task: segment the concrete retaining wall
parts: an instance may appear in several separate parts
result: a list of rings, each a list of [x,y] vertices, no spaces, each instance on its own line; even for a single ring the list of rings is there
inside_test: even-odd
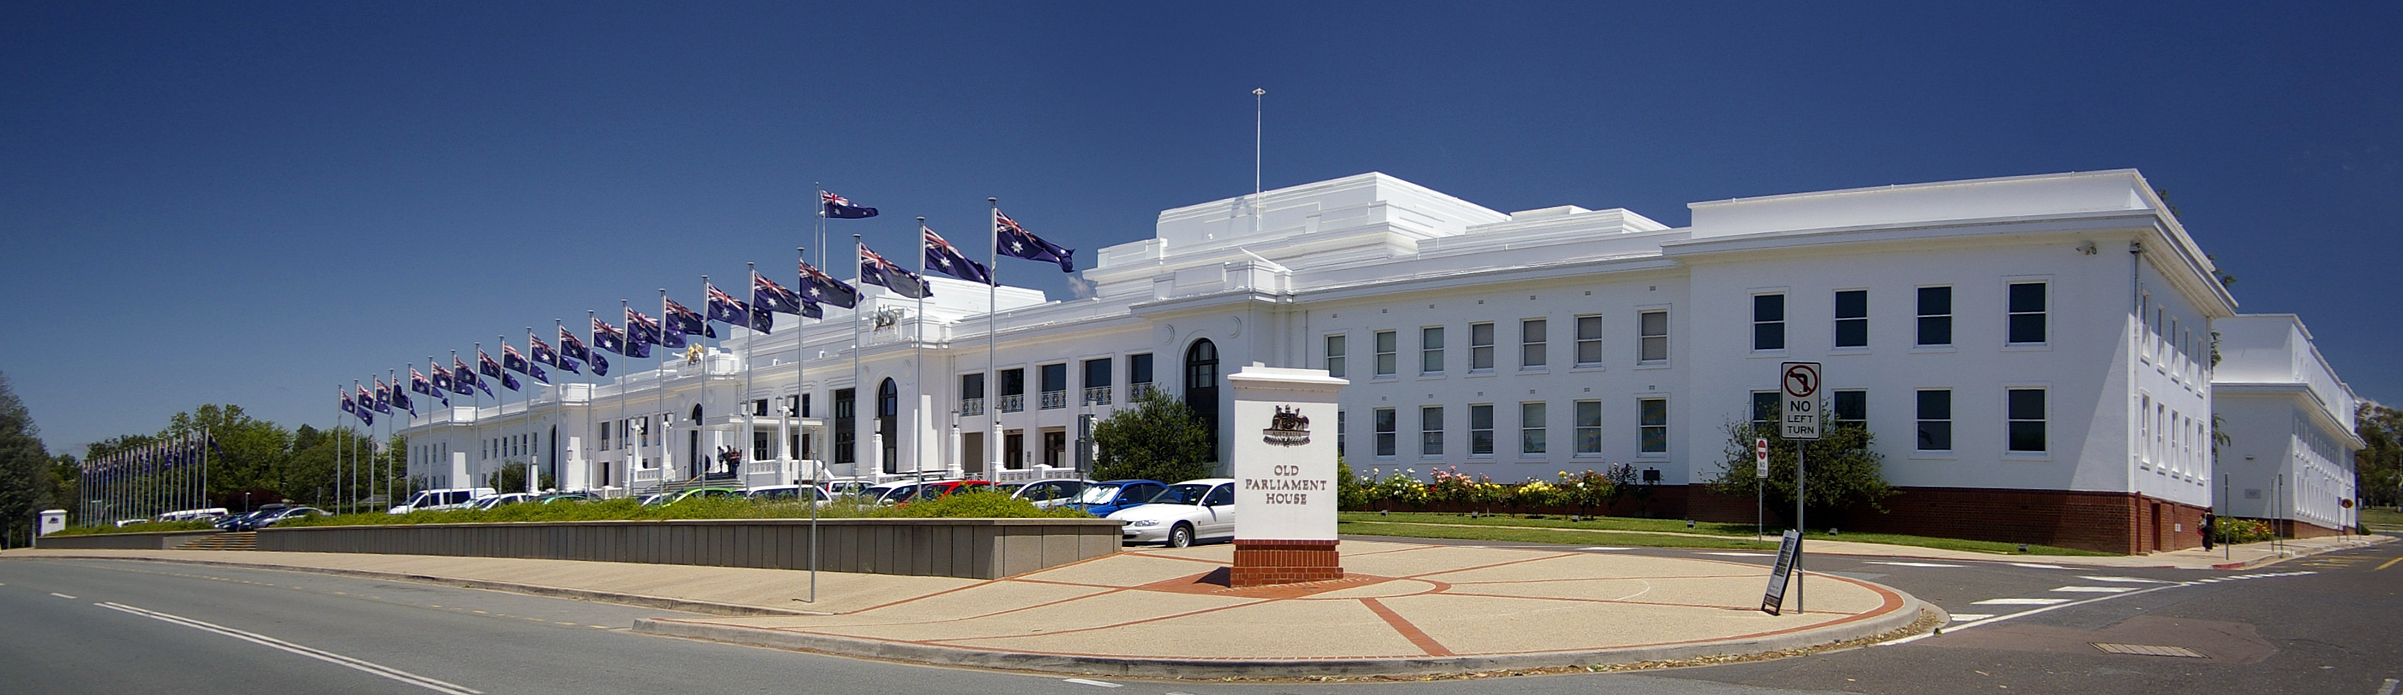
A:
[[[258,551],[337,552],[521,558],[791,569],[810,567],[811,524],[807,519],[748,519],[740,520],[610,521],[271,528],[258,532]],[[844,519],[819,520],[819,569],[830,571],[990,579],[1016,575],[1114,553],[1121,546],[1120,522],[1096,519]]]
[[[203,530],[58,536],[45,536],[36,539],[36,547],[48,549],[173,549],[197,538],[222,533],[222,530]]]

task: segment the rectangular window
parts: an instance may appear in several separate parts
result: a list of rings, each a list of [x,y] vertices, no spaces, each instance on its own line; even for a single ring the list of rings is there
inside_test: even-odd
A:
[[[1639,400],[1639,432],[1641,445],[1640,451],[1647,454],[1666,453],[1668,446],[1667,420],[1668,414],[1666,399],[1650,398]]]
[[[1952,333],[1952,288],[1947,286],[1917,288],[1917,333],[1916,346],[1948,346],[1953,344]]]
[[[1329,335],[1325,337],[1324,368],[1331,377],[1341,378],[1345,376],[1345,350],[1346,335]]]
[[[1397,431],[1396,412],[1394,408],[1378,408],[1373,410],[1375,438],[1375,456],[1390,457],[1395,455]]]
[[[1833,392],[1833,409],[1836,422],[1852,424],[1865,424],[1867,409],[1868,392],[1864,390],[1841,390]]]
[[[1521,421],[1522,427],[1521,454],[1543,454],[1547,451],[1546,432],[1546,404],[1541,402],[1521,403]]]
[[[1348,450],[1348,424],[1347,419],[1348,411],[1337,410],[1337,440],[1338,456],[1343,457]]]
[[[2047,341],[2046,313],[2047,309],[2047,285],[2043,282],[2020,282],[2008,284],[2007,328],[2008,342],[2012,344],[2039,344]]]
[[[839,389],[833,392],[835,463],[856,463],[856,429],[857,425],[855,395],[855,389]]]
[[[1600,364],[1602,360],[1602,319],[1598,316],[1583,316],[1576,318],[1575,366],[1591,366]]]
[[[1469,410],[1470,454],[1489,456],[1493,454],[1494,437],[1493,432],[1493,406],[1489,404],[1471,404]]]
[[[1375,345],[1375,376],[1382,377],[1393,376],[1399,367],[1396,355],[1398,348],[1398,339],[1396,331],[1379,331],[1374,333]]]
[[[1601,428],[1601,402],[1594,400],[1575,401],[1575,422],[1576,454],[1601,454],[1602,439]]]
[[[1056,409],[1066,407],[1067,367],[1065,363],[1039,365],[1039,376],[1041,389],[1039,407],[1043,409]]]
[[[1421,374],[1441,374],[1444,370],[1444,344],[1445,336],[1443,327],[1422,327],[1422,355]]]
[[[1025,387],[1025,376],[1023,368],[1012,368],[999,371],[1000,393],[994,408],[996,412],[1021,412],[1023,408],[1023,399]],[[838,447],[842,445],[838,442]]]
[[[2012,452],[2039,453],[2047,451],[2046,412],[2046,390],[2041,388],[2013,388],[2007,390],[2007,432],[2008,450]]]
[[[1785,296],[1781,294],[1761,294],[1753,296],[1753,333],[1752,350],[1785,350]]]
[[[1522,327],[1521,369],[1541,369],[1547,365],[1547,321],[1543,319],[1523,319]]]
[[[770,414],[768,410],[768,399],[763,398],[754,400],[751,405],[752,411],[750,414],[756,416],[766,416]]]
[[[597,438],[598,448],[602,450],[606,450],[610,448],[611,436],[611,423],[607,422],[603,422],[597,424]]]
[[[1668,358],[1669,347],[1668,326],[1669,314],[1667,310],[1642,311],[1639,316],[1639,364],[1663,364]]]
[[[1494,367],[1494,344],[1495,338],[1494,323],[1471,323],[1471,362],[1469,367],[1471,371],[1491,371]]]
[[[1441,456],[1444,452],[1443,429],[1443,406],[1422,406],[1421,411],[1421,455],[1426,456]]]
[[[2139,432],[2136,456],[2140,462],[2150,464],[2154,459],[2154,450],[2152,436],[2153,423],[2152,407],[2149,395],[2140,396],[2140,405],[2137,419],[2139,426]]]
[[[981,373],[960,374],[960,394],[963,401],[976,401],[981,402],[985,395],[985,374]]]
[[[1917,450],[1936,452],[1952,450],[1952,420],[1951,391],[1942,389],[1916,391]]]
[[[1088,359],[1083,362],[1083,389],[1080,403],[1084,405],[1109,405],[1114,402],[1113,383],[1113,359],[1105,358]]]
[[[1866,290],[1844,290],[1835,293],[1835,305],[1834,346],[1838,348],[1859,348],[1868,346],[1868,306]]]
[[[1765,432],[1770,430],[1781,417],[1782,407],[1782,394],[1777,391],[1757,391],[1751,393],[1749,415],[1757,431]]]
[[[1129,354],[1129,376],[1128,380],[1130,384],[1148,384],[1153,383],[1153,355],[1149,353]]]

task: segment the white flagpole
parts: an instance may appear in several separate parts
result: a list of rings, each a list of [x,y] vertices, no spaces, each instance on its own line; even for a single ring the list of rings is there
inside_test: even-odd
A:
[[[739,443],[745,450],[744,463],[736,468],[752,465],[755,459],[764,458],[766,452],[759,451],[754,445],[758,437],[755,419],[759,409],[752,406],[754,391],[752,348],[760,334],[755,330],[756,318],[750,312],[764,311],[757,304],[757,278],[756,263],[746,262],[748,280],[751,287],[750,298],[752,303],[744,317],[746,324],[742,328],[747,331],[741,362],[745,378],[743,391],[739,400],[744,413],[744,435]],[[738,479],[748,489],[748,475],[738,469]],[[771,446],[768,451],[773,451],[777,447]]]
[[[796,382],[790,416],[794,418],[795,433],[792,439],[793,455],[806,469],[805,478],[816,482],[819,478],[816,466],[810,462],[808,447],[808,436],[803,419],[805,415],[803,403],[810,395],[806,385],[806,376],[805,330],[807,317],[796,313],[794,333]],[[793,289],[801,295],[800,309],[805,311],[808,305],[806,290],[809,280],[796,268],[796,284]],[[806,247],[796,247],[797,263],[807,261]]]
[[[692,337],[698,341],[702,383],[703,419],[694,423],[696,430],[695,438],[709,431],[706,418],[718,416],[714,403],[714,390],[711,383],[711,368],[707,333],[710,329],[707,313],[709,298],[707,291],[710,286],[708,274],[701,276],[704,282],[702,334]],[[708,467],[705,460],[695,462],[696,470],[704,470]],[[718,451],[717,447],[722,445],[713,443],[712,455]]]
[[[926,251],[928,230],[923,215],[916,218],[920,225],[920,253],[916,254],[919,262],[919,290],[912,319],[913,323],[914,367],[912,400],[910,406],[912,413],[911,423],[913,470],[922,480],[925,476],[926,465],[925,416],[923,405],[924,391],[924,298],[931,288],[926,269]]]
[[[1254,195],[1251,202],[1251,211],[1255,236],[1260,230],[1261,196],[1261,161],[1264,114],[1264,89],[1256,88],[1253,92],[1255,99],[1255,180]]]
[[[853,379],[854,385],[854,437],[852,441],[854,456],[854,473],[861,467],[860,439],[857,435],[857,425],[860,419],[856,416],[861,404],[868,396],[862,370],[862,354],[866,343],[861,337],[861,321],[865,312],[855,306],[854,313]],[[863,266],[864,260],[862,235],[853,233],[855,243],[854,282],[854,289],[864,286]],[[882,463],[879,459],[875,468],[876,474],[884,474]],[[863,295],[859,303],[865,303],[864,290],[859,290]],[[879,449],[875,454],[882,457]]]
[[[988,350],[984,390],[985,412],[988,419],[988,435],[984,447],[990,462],[987,478],[999,482],[998,474],[1003,468],[1001,441],[1002,432],[998,396],[998,369],[996,361],[998,267],[997,256],[1000,215],[997,206],[997,197],[988,197],[989,209],[989,230],[988,279]]]
[[[664,404],[667,388],[669,360],[663,355],[659,368],[657,384],[658,388],[655,397],[657,408],[661,411],[658,415],[660,421],[657,434],[657,442],[660,453],[659,465],[663,493],[667,478],[668,470],[673,461],[672,452],[668,443],[668,423],[670,419]],[[665,288],[659,288],[660,301],[657,308],[662,314],[658,317],[660,338],[659,344],[654,346],[664,351],[664,337],[669,329],[667,322]]]

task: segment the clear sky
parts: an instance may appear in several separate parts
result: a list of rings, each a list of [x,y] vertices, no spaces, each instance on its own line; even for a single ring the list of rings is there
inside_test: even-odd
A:
[[[785,272],[811,221],[813,181],[886,214],[839,225],[906,259],[914,215],[956,240],[979,238],[988,195],[1035,233],[1084,251],[1149,237],[1158,210],[1245,194],[1251,187],[1253,87],[1266,88],[1265,184],[1271,188],[1379,170],[1503,212],[1558,205],[1624,209],[1682,226],[1688,202],[1862,186],[2133,167],[2169,193],[2190,232],[2233,275],[2242,311],[2300,313],[2339,372],[2366,398],[2403,403],[2396,263],[2403,239],[2403,3],[1989,3],[999,3],[41,2],[0,2],[0,289],[27,311],[0,334],[0,363],[56,452],[115,435],[160,431],[174,412],[225,402],[289,426],[336,423],[334,388],[538,327],[670,293],[697,308],[703,273],[739,286],[746,260]],[[1063,276],[1011,260],[1003,277],[1066,296]]]

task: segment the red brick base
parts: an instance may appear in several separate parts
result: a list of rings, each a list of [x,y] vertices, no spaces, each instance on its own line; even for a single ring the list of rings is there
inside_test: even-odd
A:
[[[1846,531],[1884,532],[2017,543],[2032,543],[2124,554],[2137,554],[2200,547],[2201,508],[2129,493],[1967,488],[1897,487],[1895,495],[1883,501],[1885,512],[1862,508],[1811,511],[1813,528],[1837,526]],[[1698,521],[1753,522],[1756,502],[1749,496],[1717,496],[1698,484],[1691,491],[1689,510]],[[1767,510],[1772,525],[1791,515],[1791,507]]]
[[[1335,540],[1239,540],[1235,541],[1234,563],[1228,575],[1229,586],[1238,588],[1340,579],[1344,577]]]

